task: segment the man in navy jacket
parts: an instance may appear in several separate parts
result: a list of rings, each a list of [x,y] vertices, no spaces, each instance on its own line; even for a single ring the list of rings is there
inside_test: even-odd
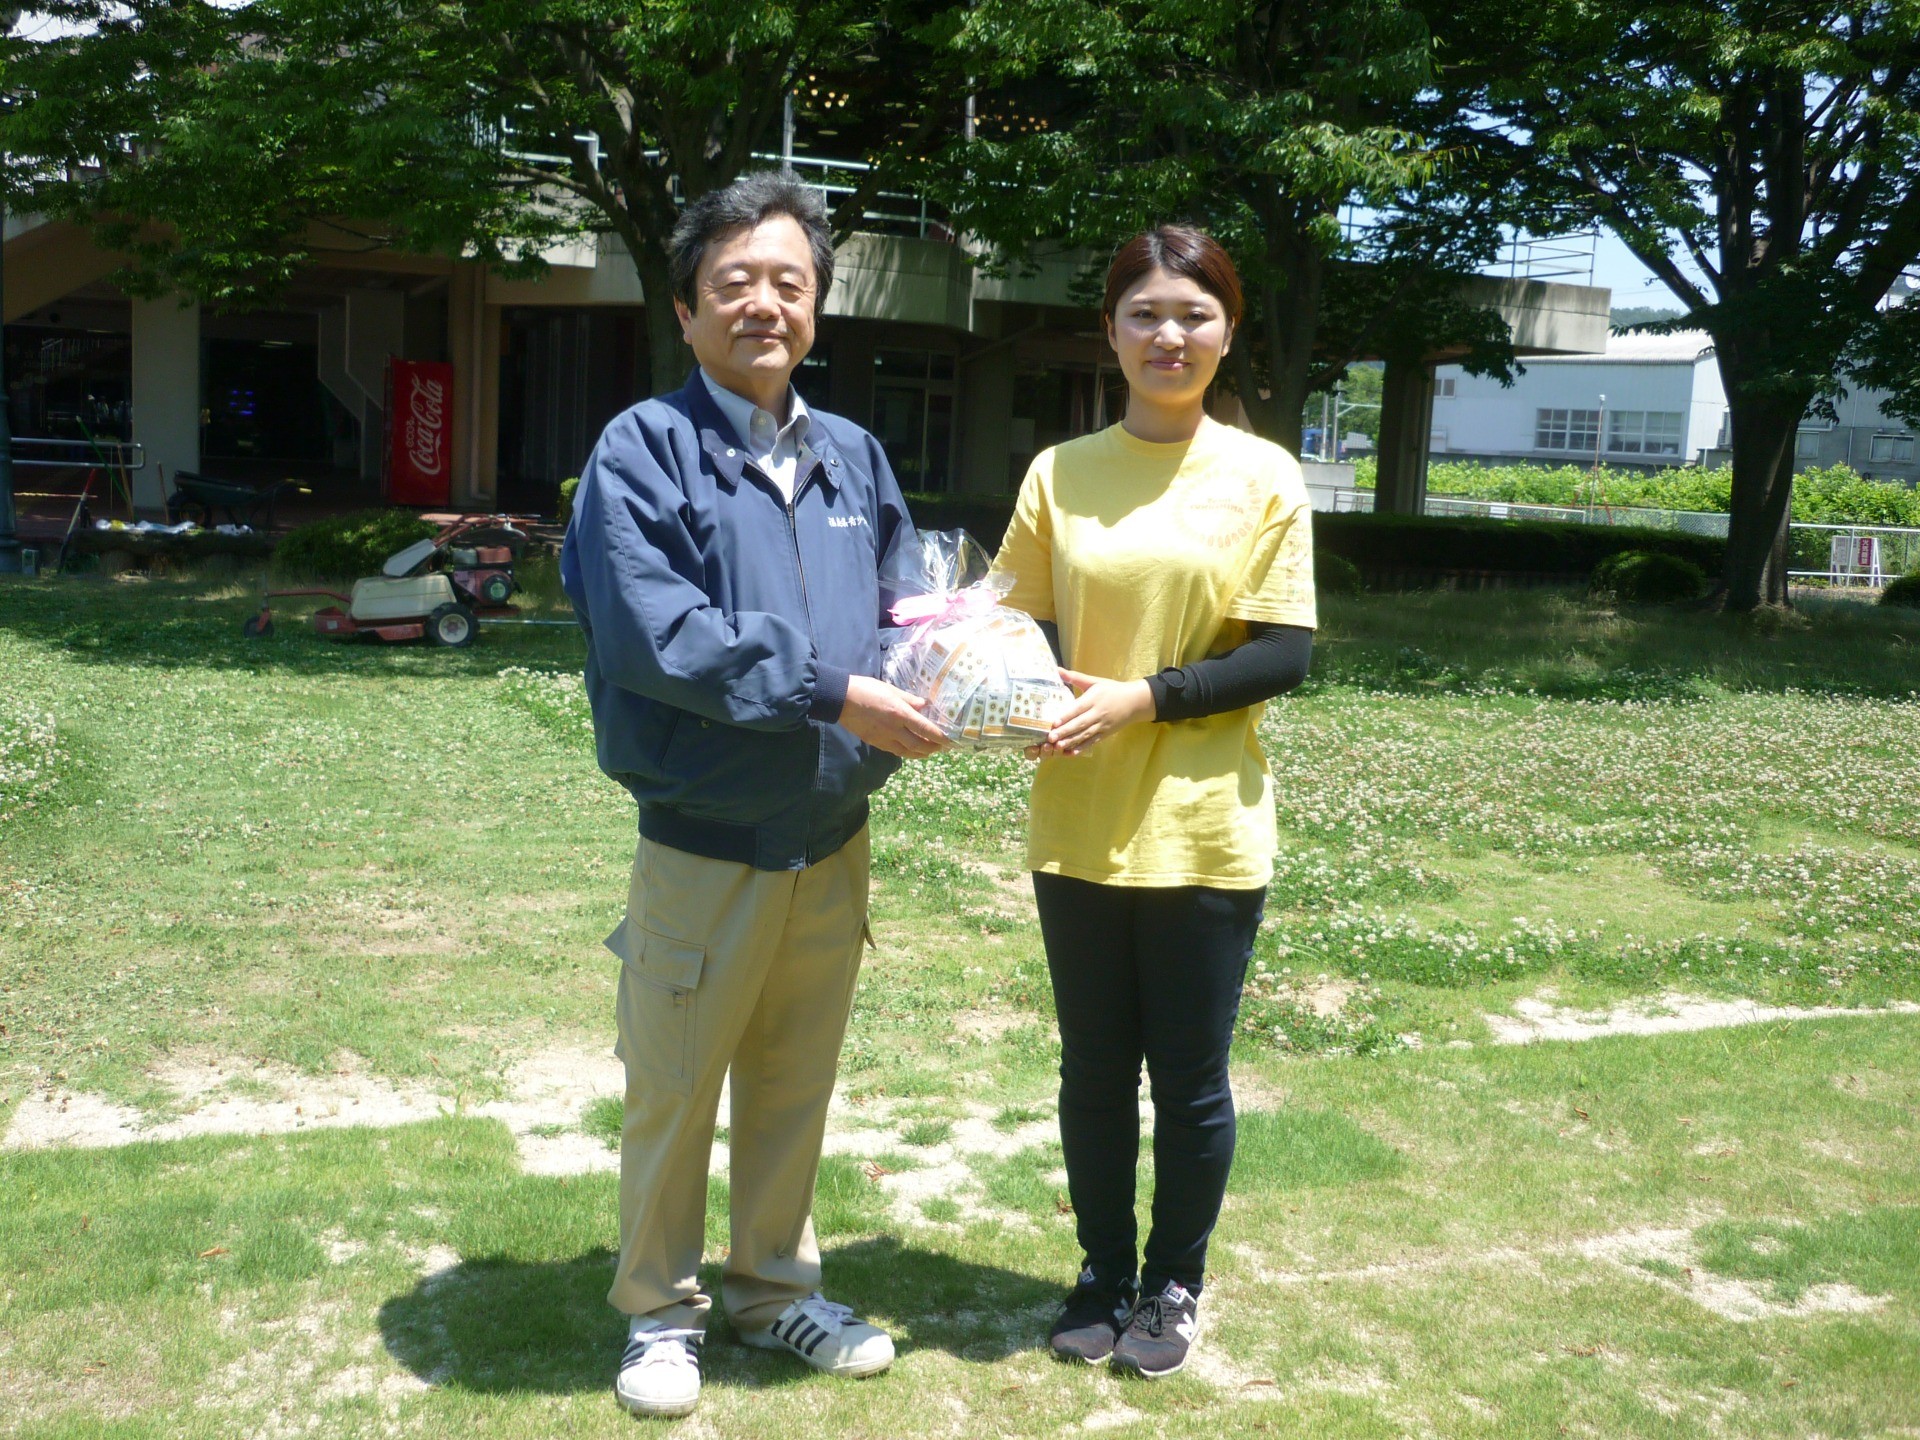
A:
[[[699,1288],[708,1165],[720,1092],[730,1072],[731,1241],[721,1296],[739,1337],[837,1375],[873,1375],[892,1362],[891,1339],[819,1293],[821,1266],[810,1215],[825,1121],[867,924],[868,800],[902,758],[929,755],[945,743],[917,700],[880,680],[885,564],[915,533],[879,442],[852,422],[808,409],[791,387],[831,281],[833,251],[820,196],[785,173],[761,172],[689,204],[671,239],[677,315],[701,368],[682,390],[635,405],[608,426],[582,474],[562,559],[563,581],[589,639],[586,677],[600,765],[636,797],[640,836],[625,919],[606,943],[621,961],[617,1048],[628,1071],[621,1160],[621,1250],[610,1302],[632,1318],[615,1392],[636,1413],[684,1415],[696,1404],[708,1298]]]

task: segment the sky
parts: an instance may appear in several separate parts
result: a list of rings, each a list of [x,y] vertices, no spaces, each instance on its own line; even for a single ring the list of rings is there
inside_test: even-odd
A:
[[[1681,308],[1676,297],[1623,243],[1609,232],[1602,231],[1597,242],[1593,284],[1612,289],[1612,308],[1651,307]]]

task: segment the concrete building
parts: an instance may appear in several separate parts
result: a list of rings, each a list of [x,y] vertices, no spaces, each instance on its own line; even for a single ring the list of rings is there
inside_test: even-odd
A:
[[[1490,462],[1591,463],[1646,469],[1692,464],[1730,464],[1728,406],[1711,338],[1702,332],[1685,331],[1664,335],[1609,335],[1603,355],[1545,356],[1526,361],[1523,374],[1510,388],[1447,364],[1437,367],[1430,443],[1434,456]],[[1796,470],[1846,464],[1873,478],[1920,481],[1913,429],[1881,410],[1882,392],[1854,391],[1837,404],[1838,422],[1807,418],[1796,440]]]
[[[69,225],[24,216],[6,225],[5,292],[8,398],[16,436],[91,434],[134,439],[149,461],[134,478],[137,502],[156,509],[180,469],[231,479],[303,478],[326,503],[371,503],[379,496],[389,358],[451,363],[454,505],[550,510],[558,482],[577,472],[601,426],[649,390],[641,292],[629,259],[611,236],[550,253],[551,273],[539,280],[505,280],[469,262],[388,252],[335,250],[299,278],[273,310],[227,315],[176,300],[130,301],[109,280],[120,262]],[[1098,316],[1072,288],[1080,256],[1061,254],[1014,278],[983,275],[948,227],[922,204],[895,204],[893,220],[844,244],[816,346],[797,381],[807,398],[872,427],[909,490],[995,495],[1012,490],[1039,449],[1101,426],[1119,414],[1125,388],[1100,335]],[[1607,290],[1509,277],[1465,276],[1462,291],[1506,317],[1525,356],[1594,352],[1606,344]],[[1436,357],[1388,369],[1379,438],[1383,495],[1399,484],[1415,507],[1423,489]]]

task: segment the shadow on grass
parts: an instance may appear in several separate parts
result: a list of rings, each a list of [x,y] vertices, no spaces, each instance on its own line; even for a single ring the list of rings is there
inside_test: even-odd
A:
[[[330,641],[310,630],[309,615],[331,601],[315,596],[274,602],[274,633],[258,640],[242,636],[241,624],[259,611],[258,575],[217,582],[68,577],[7,585],[0,629],[78,662],[125,668],[215,668],[308,675],[377,674],[491,675],[505,664],[557,662],[576,669],[584,655],[584,641],[569,611],[543,607],[527,611],[525,618],[565,623],[528,626],[481,619],[473,645],[455,650],[422,641],[389,643],[370,635]]]
[[[611,1388],[626,1322],[605,1300],[616,1255],[601,1247],[569,1259],[539,1262],[477,1257],[431,1276],[382,1305],[377,1319],[387,1349],[409,1371],[435,1385],[482,1393],[569,1393]],[[832,1297],[887,1325],[900,1354],[932,1349],[977,1361],[994,1361],[1040,1344],[1060,1287],[1052,1282],[881,1236],[838,1245],[825,1254],[827,1281]],[[704,1370],[708,1384],[754,1388],[794,1383],[811,1373],[796,1359],[739,1345],[717,1306],[709,1324]],[[710,1295],[720,1293],[719,1266],[703,1266],[701,1284]]]
[[[1883,608],[1845,597],[1802,594],[1791,612],[1768,610],[1743,616],[1673,606],[1611,607],[1569,590],[1476,592],[1418,592],[1330,598],[1324,603],[1310,686],[1339,685],[1401,694],[1516,694],[1575,701],[1685,701],[1727,691],[1902,697],[1914,690],[1913,660],[1920,649],[1920,612]]]

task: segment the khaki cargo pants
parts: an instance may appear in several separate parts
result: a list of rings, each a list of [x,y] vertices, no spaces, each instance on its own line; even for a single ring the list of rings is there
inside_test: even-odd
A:
[[[641,838],[632,875],[627,917],[606,943],[623,962],[618,989],[618,1052],[626,1068],[620,1192],[621,1251],[610,1301],[618,1310],[675,1325],[702,1327],[712,1300],[699,1289],[710,1154],[721,1088],[730,1071],[730,1252],[723,1274],[722,1299],[737,1332],[768,1328],[788,1303],[819,1288],[821,1269],[811,1212],[826,1117],[858,972],[868,893],[869,835],[864,829],[839,852],[801,871],[768,871],[694,855]]]

